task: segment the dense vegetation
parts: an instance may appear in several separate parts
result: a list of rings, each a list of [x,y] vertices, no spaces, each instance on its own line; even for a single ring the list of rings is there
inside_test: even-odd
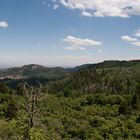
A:
[[[80,94],[93,93],[98,93],[117,94],[128,94],[139,93],[140,91],[140,61],[121,62],[119,61],[108,61],[103,63],[94,65],[90,65],[85,68],[78,71],[66,78],[58,82],[50,84],[46,89],[50,92],[48,93],[65,94],[71,94],[69,95],[80,93]]]
[[[95,67],[95,65],[87,65],[79,69],[75,72],[62,80],[52,83],[44,87],[37,87],[32,89],[32,86],[28,85],[25,88],[25,83],[18,85],[17,89],[13,90],[3,84],[0,85],[0,140],[124,140],[136,140],[140,139],[140,61],[120,62],[105,62],[106,64],[102,63]],[[31,124],[30,112],[33,113],[33,124]],[[33,98],[36,93],[40,93],[37,95],[38,100],[33,100]],[[34,111],[32,112],[29,110],[32,106],[34,104]],[[28,92],[28,90],[30,95],[28,98]]]

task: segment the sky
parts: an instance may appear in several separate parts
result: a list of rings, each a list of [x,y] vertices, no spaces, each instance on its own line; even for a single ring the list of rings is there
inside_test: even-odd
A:
[[[19,66],[32,63],[47,66],[56,66],[71,67],[87,63],[94,63],[101,62],[105,60],[125,60],[140,59],[140,0],[0,0],[0,66]]]

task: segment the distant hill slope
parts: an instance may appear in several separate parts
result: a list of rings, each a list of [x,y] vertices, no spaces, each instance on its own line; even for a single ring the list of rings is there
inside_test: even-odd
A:
[[[48,82],[53,81],[59,80],[69,75],[69,73],[66,69],[59,67],[46,67],[38,65],[32,64],[31,65],[27,65],[20,67],[11,68],[5,69],[1,69],[0,72],[0,83],[4,83],[8,86],[12,88],[16,88],[18,84],[22,83],[24,82],[20,79],[24,79],[27,82],[32,85],[36,85],[37,84],[36,81],[38,81],[42,83],[44,85],[48,84]]]
[[[102,93],[100,92],[109,93],[133,93],[140,92],[140,60],[135,60],[131,61],[106,61],[102,63],[90,65],[83,67],[71,75],[64,79],[54,83],[50,84],[47,88],[51,93],[61,93],[65,94],[84,93]]]
[[[111,60],[107,60],[109,61],[100,62],[102,63],[92,64],[86,64],[79,66],[78,66],[74,69],[81,70],[85,69],[89,69],[92,68],[90,69],[97,68],[106,68],[121,67],[129,67],[136,66],[140,66],[140,60],[135,60],[125,61]]]
[[[3,70],[0,71],[0,79],[6,79],[4,78],[15,79],[19,79],[23,78],[25,79],[34,77],[39,78],[54,79],[62,78],[63,77],[67,75],[68,73],[64,68],[58,67],[54,67],[50,68],[41,66],[40,65],[30,64],[32,65],[27,65],[20,67],[10,68]]]

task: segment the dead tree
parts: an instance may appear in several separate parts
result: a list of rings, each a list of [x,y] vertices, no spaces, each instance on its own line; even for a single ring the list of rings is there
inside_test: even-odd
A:
[[[40,108],[39,110],[37,106],[41,97],[42,85],[40,82],[36,81],[36,83],[37,83],[39,87],[34,87],[23,80],[24,84],[24,86],[23,86],[25,94],[24,97],[25,98],[24,103],[25,110],[28,116],[27,124],[27,128],[26,128],[24,133],[23,136],[24,134],[23,138],[24,136],[23,140],[30,140],[29,132],[33,127],[35,124],[35,119],[37,115],[36,114],[40,112]]]

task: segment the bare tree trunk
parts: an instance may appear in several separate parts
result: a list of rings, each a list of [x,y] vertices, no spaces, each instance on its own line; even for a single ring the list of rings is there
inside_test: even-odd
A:
[[[30,140],[30,136],[29,132],[34,126],[35,122],[35,118],[36,114],[39,110],[37,108],[37,106],[36,106],[39,101],[39,97],[40,99],[39,95],[41,94],[42,86],[38,81],[35,81],[39,84],[39,88],[35,88],[27,83],[28,82],[23,81],[24,83],[25,99],[25,104],[24,102],[25,109],[28,115],[28,126],[25,131],[23,135],[23,140]]]
[[[29,130],[28,129],[26,130],[25,131],[23,135],[23,140],[30,140]]]

